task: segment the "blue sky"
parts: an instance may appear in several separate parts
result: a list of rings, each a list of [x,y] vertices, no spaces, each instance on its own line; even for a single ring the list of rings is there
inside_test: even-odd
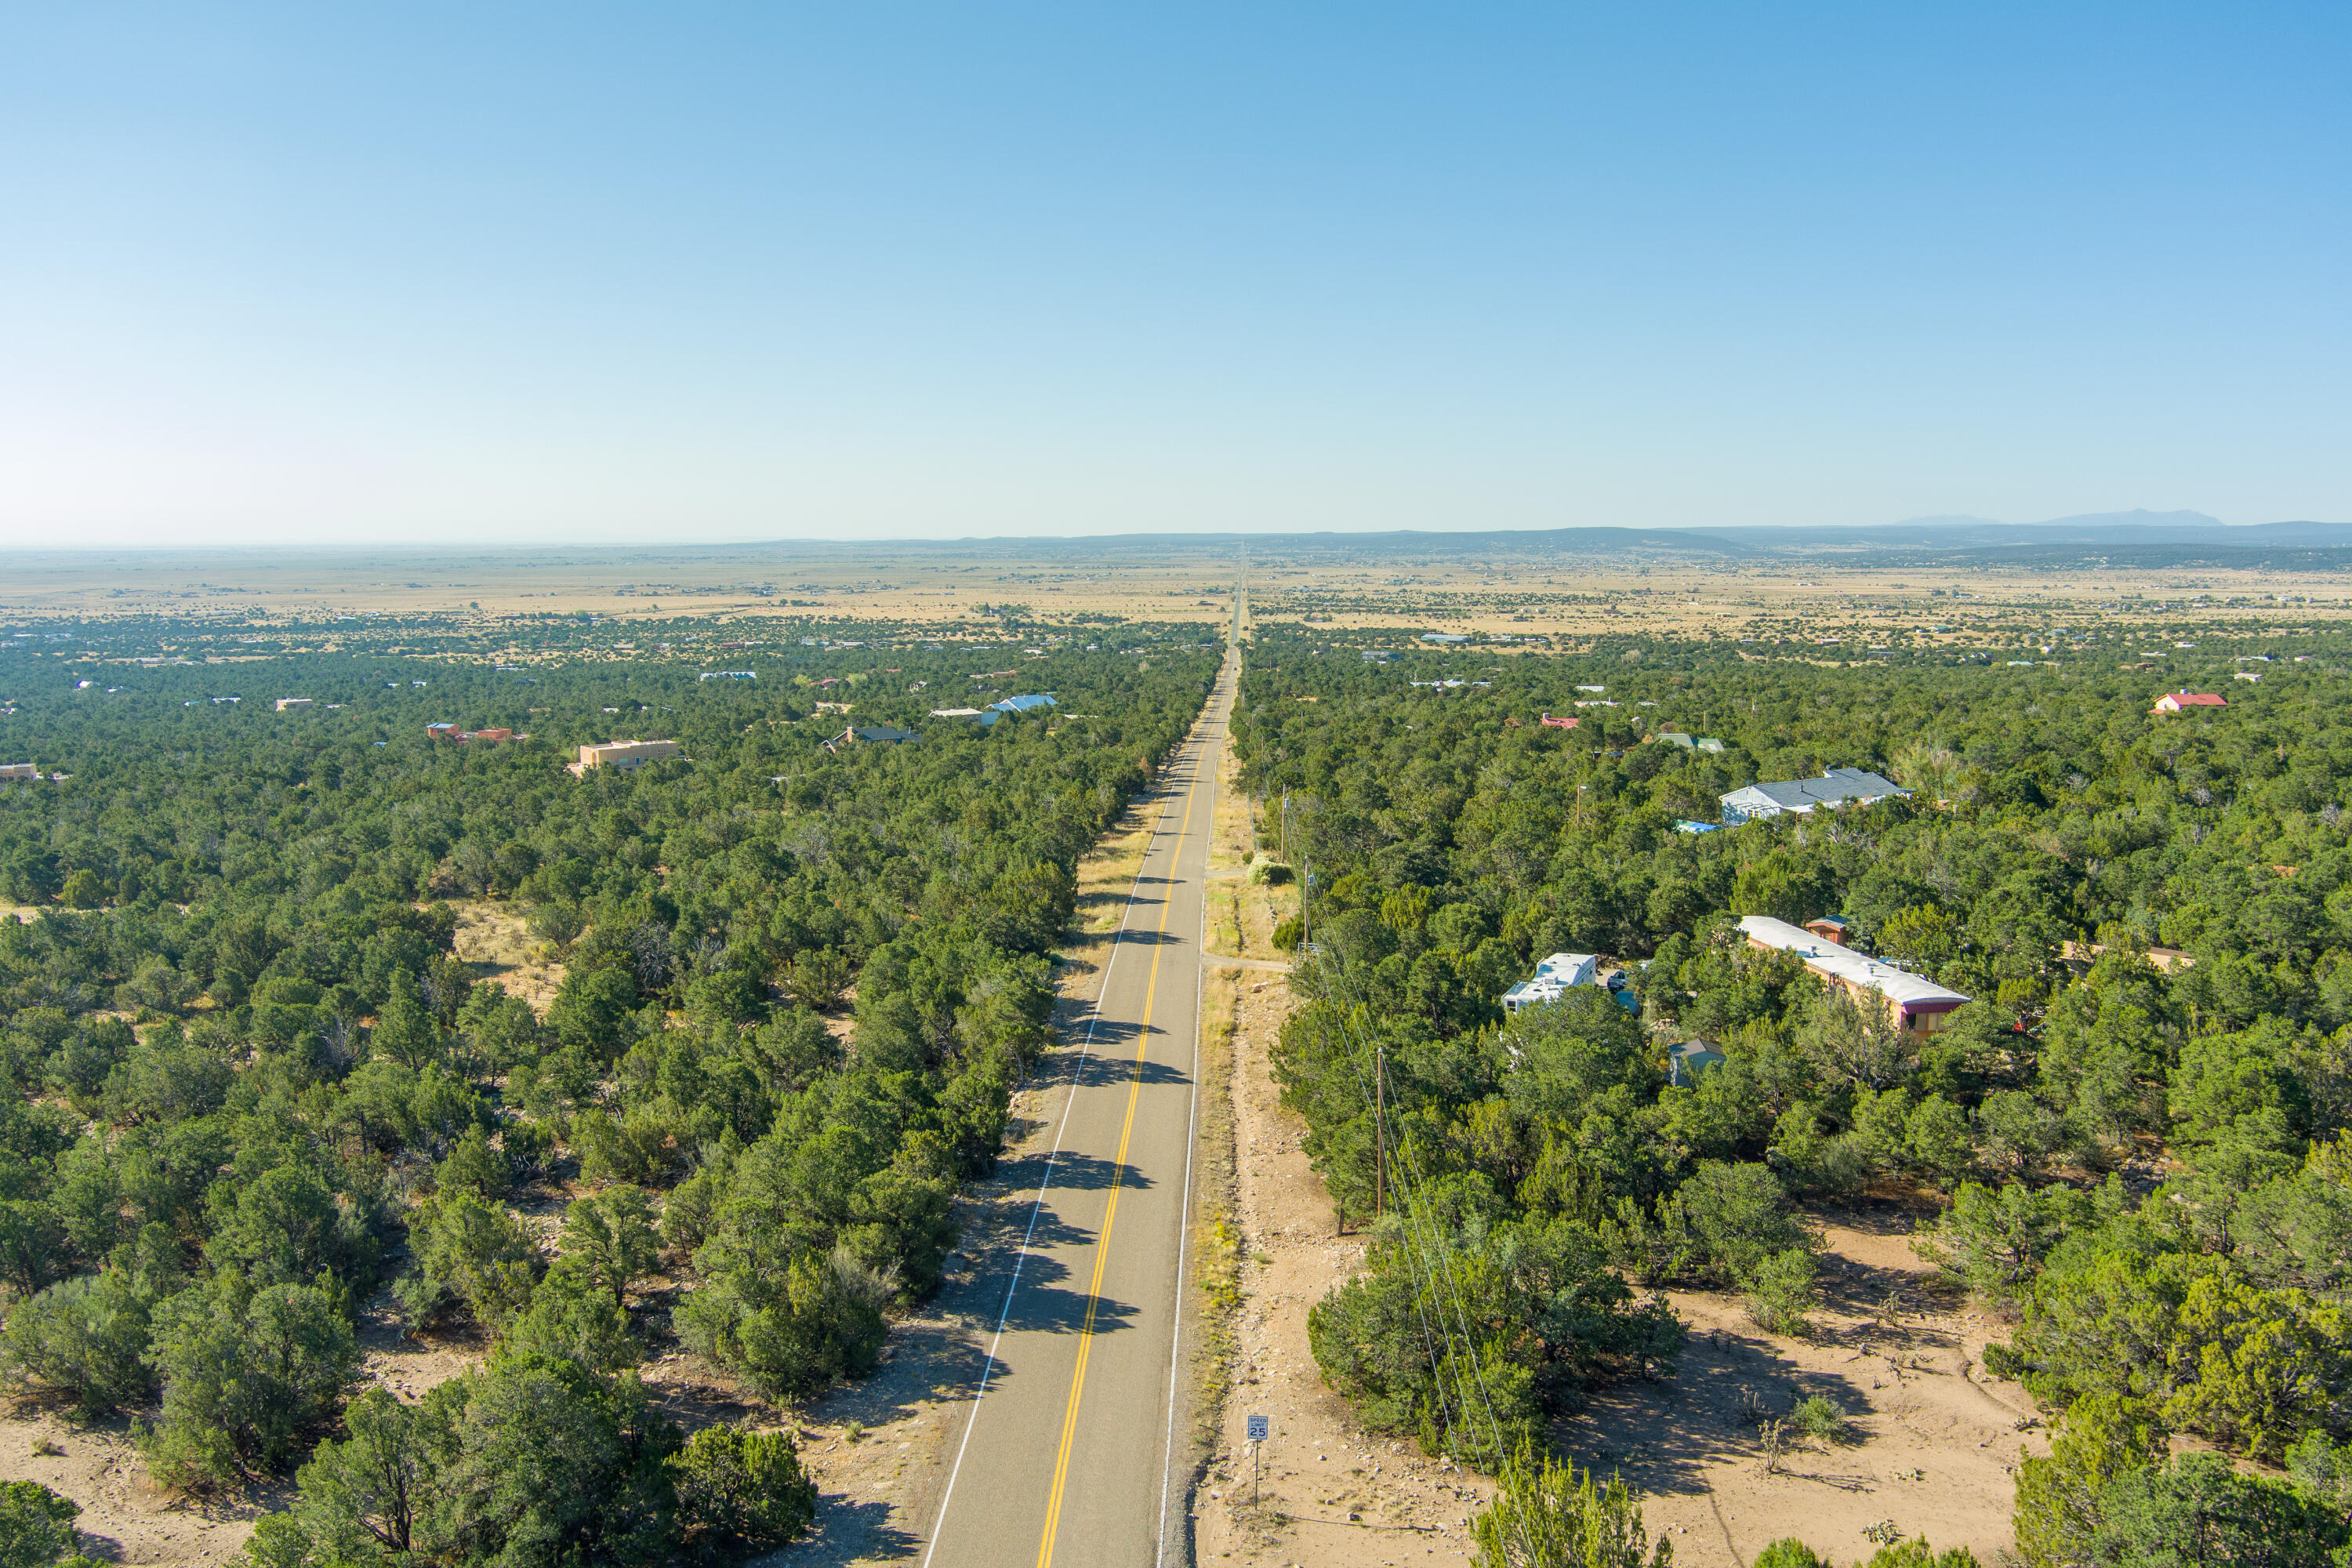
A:
[[[2232,522],[2352,517],[2352,11],[2330,5],[16,5],[0,84],[0,545],[708,540],[1137,531],[1864,522],[1958,511],[2016,520],[2134,507],[2203,509]]]

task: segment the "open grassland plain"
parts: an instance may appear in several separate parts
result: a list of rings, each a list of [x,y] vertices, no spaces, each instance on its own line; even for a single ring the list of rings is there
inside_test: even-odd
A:
[[[1675,549],[1670,536],[1650,535],[1639,546],[1528,534],[1237,539],[1173,537],[457,552],[10,552],[0,585],[0,619],[101,624],[170,618],[188,626],[313,626],[360,637],[394,626],[495,637],[561,620],[761,626],[855,620],[951,635],[1013,624],[1076,626],[1218,617],[1242,578],[1254,585],[1254,616],[1353,633],[1408,626],[1500,637],[1585,638],[1618,633],[1706,637],[1839,634],[1865,641],[1895,633],[1934,642],[2092,620],[2137,626],[2227,610],[2255,626],[2337,621],[2352,607],[2352,552],[2161,549],[2018,561],[2010,553],[1765,544],[1731,550]],[[236,647],[203,645],[211,658],[241,657]]]
[[[1242,554],[1233,546],[1200,547],[1180,542],[1100,551],[1039,540],[1022,544],[896,542],[875,546],[715,547],[705,550],[554,550],[459,555],[284,552],[57,553],[10,552],[0,614],[100,620],[142,616],[294,618],[441,616],[493,618],[591,616],[620,619],[797,616],[932,625],[994,618],[996,605],[1015,605],[1049,617],[1175,618],[1175,609],[1223,614]]]

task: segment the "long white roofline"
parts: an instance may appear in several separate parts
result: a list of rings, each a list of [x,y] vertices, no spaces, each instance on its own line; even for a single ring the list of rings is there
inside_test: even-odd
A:
[[[1940,1003],[1955,1005],[1967,1003],[1970,998],[1906,970],[1830,942],[1791,924],[1770,917],[1751,915],[1740,918],[1739,928],[1753,942],[1801,957],[1808,966],[1856,984],[1870,986],[1905,1006]]]

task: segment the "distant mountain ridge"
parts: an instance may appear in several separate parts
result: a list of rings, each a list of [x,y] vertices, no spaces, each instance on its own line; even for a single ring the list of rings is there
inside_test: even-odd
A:
[[[782,570],[794,561],[858,557],[881,550],[901,556],[1228,558],[1236,546],[1267,556],[1373,558],[1395,567],[1423,561],[1484,558],[1549,570],[1592,559],[1672,557],[1728,565],[1751,561],[1822,559],[1915,568],[1990,566],[2053,568],[2222,566],[2300,571],[2352,572],[2352,523],[2296,520],[2231,527],[2201,511],[2137,510],[2013,523],[1966,514],[1942,514],[1867,525],[1574,526],[1552,529],[1236,531],[854,541],[803,540],[576,545],[490,550],[431,546],[371,550],[271,547],[0,551],[14,571],[111,570],[125,563],[170,564],[194,580],[210,571],[300,571],[335,563],[461,561],[484,570],[727,562]]]
[[[2022,524],[1963,514],[1912,518],[1887,524],[1810,525],[1755,525],[1721,531],[1733,536],[1768,534],[1778,540],[1809,542],[1898,542],[1906,545],[2001,544],[2118,535],[2248,533],[2252,530],[2227,528],[2221,521],[2202,512],[2183,510],[2159,512],[2143,509],[2127,511],[2078,514]]]
[[[2200,512],[2184,510],[2161,512],[2139,509],[2126,512],[2075,514],[2024,526],[2050,530],[2122,528],[2166,530],[2215,530],[2226,527],[2220,520]]]
[[[2126,511],[2074,514],[2031,523],[2014,524],[2000,520],[1965,514],[1912,517],[1887,526],[1897,528],[2064,529],[2113,527],[2219,529],[2227,526],[2219,520],[2202,512],[2182,510],[2159,512],[2141,508]]]
[[[2352,550],[2352,524],[2302,521],[2231,526],[2208,514],[2189,510],[2140,510],[2079,514],[2019,524],[1968,515],[1917,517],[1885,525],[1766,525],[1700,530],[1773,553],[1784,551],[1894,551],[1906,553],[2032,554],[2069,552],[2105,555],[2150,549],[2230,557],[2249,550],[2270,553],[2294,549]]]

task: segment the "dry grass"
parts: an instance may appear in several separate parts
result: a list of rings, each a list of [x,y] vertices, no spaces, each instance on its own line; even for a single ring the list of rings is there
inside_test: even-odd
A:
[[[1297,912],[1299,889],[1295,884],[1276,888],[1251,879],[1251,868],[1271,858],[1271,847],[1260,844],[1256,836],[1257,809],[1240,786],[1238,763],[1228,751],[1221,764],[1219,797],[1210,858],[1207,888],[1211,952],[1261,962],[1287,963],[1287,955],[1274,947],[1271,936],[1276,926]]]
[[[1268,1054],[1297,1001],[1277,979],[1242,973],[1233,994],[1232,1065],[1222,1098],[1233,1114],[1233,1224],[1238,1233],[1237,1277],[1242,1297],[1232,1316],[1231,1390],[1217,1416],[1217,1438],[1193,1499],[1199,1562],[1324,1568],[1381,1564],[1465,1565],[1472,1555],[1465,1524],[1485,1496],[1485,1484],[1400,1442],[1365,1435],[1346,1401],[1324,1385],[1307,1349],[1305,1320],[1313,1304],[1363,1265],[1363,1234],[1338,1235],[1333,1209],[1301,1146],[1305,1124],[1277,1103]],[[1252,1506],[1252,1453],[1244,1425],[1253,1413],[1268,1416],[1273,1433],[1263,1447],[1263,1504]]]
[[[1008,555],[998,548],[814,545],[803,553],[756,545],[684,555],[656,550],[572,550],[560,555],[294,555],[247,557],[18,552],[0,587],[0,611],[100,620],[160,614],[231,614],[277,619],[367,611],[466,618],[586,612],[609,618],[856,618],[941,626],[995,626],[978,605],[1024,605],[1040,622],[1112,615],[1120,621],[1224,621],[1245,565],[1232,547],[1171,539],[1115,552],[1080,542]],[[1351,629],[1421,626],[1577,639],[1612,631],[1673,637],[1741,634],[1750,624],[1906,626],[1943,620],[1959,635],[1978,615],[2106,605],[2123,617],[2171,622],[2197,599],[2249,599],[2243,613],[2292,626],[2346,618],[2344,574],[2211,569],[1945,569],[1785,559],[1732,564],[1601,556],[1549,578],[1527,562],[1434,538],[1422,557],[1318,555],[1299,563],[1254,549],[1244,637],[1260,621]],[[1931,597],[1927,590],[1962,584],[1973,598]]]
[[[1646,1493],[1649,1525],[1674,1534],[1677,1563],[1691,1568],[1734,1568],[1775,1538],[1794,1534],[1841,1561],[1868,1554],[1867,1530],[1885,1519],[1941,1548],[1965,1546],[1990,1563],[2009,1551],[2015,1466],[2023,1456],[2047,1451],[2023,1389],[1982,1373],[1983,1345],[2003,1329],[1935,1285],[1909,1247],[1909,1221],[1885,1209],[1823,1215],[1823,1304],[1805,1339],[1757,1330],[1737,1295],[1674,1291],[1668,1298],[1692,1331],[1676,1376],[1662,1383],[1612,1387],[1558,1434],[1571,1458],[1604,1472],[1614,1469]],[[1839,1443],[1802,1440],[1792,1414],[1811,1395],[1828,1399],[1846,1419]]]
[[[511,994],[520,995],[542,1015],[562,984],[566,969],[554,959],[551,947],[529,933],[522,912],[508,905],[482,900],[452,900],[459,922],[455,936],[455,954],[473,967],[478,980],[498,982]]]
[[[655,549],[389,558],[362,552],[226,557],[193,552],[134,556],[62,552],[17,552],[0,588],[0,611],[98,620],[161,615],[318,617],[362,611],[475,618],[589,613],[611,620],[763,616],[995,625],[974,608],[981,604],[1025,604],[1039,619],[1066,619],[1082,613],[1156,621],[1214,621],[1228,615],[1237,563],[1231,551],[1172,542],[1162,553],[1114,557],[1077,548],[1042,548],[1033,556],[905,548],[818,546],[796,557],[766,546],[679,555]]]
[[[1210,1090],[1201,1100],[1192,1277],[1198,1290],[1199,1339],[1194,1348],[1195,1438],[1204,1450],[1213,1443],[1222,1422],[1234,1349],[1234,1320],[1242,1301],[1242,1240],[1234,1215],[1234,1115],[1229,1092],[1241,980],[1234,972],[1203,970],[1198,1067],[1201,1083]]]
[[[1158,805],[1133,804],[1117,826],[1079,861],[1076,874],[1076,900],[1071,926],[1065,933],[1057,987],[1066,1002],[1095,986],[1126,914],[1134,882],[1151,840]]]
[[[2167,626],[2208,613],[2295,626],[2340,622],[2351,615],[2345,574],[2203,568],[2042,572],[2013,568],[1893,568],[1792,560],[1732,565],[1597,561],[1574,574],[1545,578],[1469,559],[1415,562],[1406,574],[1388,564],[1286,569],[1271,561],[1252,574],[1252,609],[1263,623],[1327,627],[1336,636],[1406,626],[1549,639],[1553,647],[1586,647],[1595,636],[1704,639],[1767,635],[1805,639],[1833,630],[1851,637],[1910,633],[1915,643],[1968,647],[1992,629],[2089,619]],[[1916,629],[1932,623],[1948,629],[1922,637]],[[1958,586],[1967,598],[1930,593]]]
[[[802,553],[764,547],[681,554],[649,549],[388,559],[362,554],[226,559],[191,553],[137,556],[20,552],[0,587],[0,613],[98,620],[160,615],[229,615],[258,619],[314,618],[364,610],[488,625],[498,616],[591,613],[613,620],[700,618],[887,620],[952,631],[1001,629],[979,605],[1024,605],[1032,620],[1069,625],[1082,616],[1143,621],[1224,622],[1244,566],[1230,546],[1171,540],[1115,553],[1080,542],[1018,555],[951,548],[814,546]],[[1892,568],[1814,558],[1727,563],[1598,557],[1547,579],[1539,565],[1432,539],[1426,556],[1318,554],[1302,562],[1253,550],[1241,622],[1245,638],[1257,624],[1328,627],[1335,636],[1408,626],[1543,637],[1559,648],[1608,634],[1669,637],[1807,637],[1827,626],[1862,637],[1946,622],[1952,630],[1925,640],[1962,644],[1996,622],[2095,614],[2101,619],[2170,624],[2233,598],[2230,615],[2290,626],[2339,622],[2351,614],[2345,574],[2202,568],[2035,571],[2006,566]],[[1971,597],[1930,597],[1930,588],[1958,585]]]

